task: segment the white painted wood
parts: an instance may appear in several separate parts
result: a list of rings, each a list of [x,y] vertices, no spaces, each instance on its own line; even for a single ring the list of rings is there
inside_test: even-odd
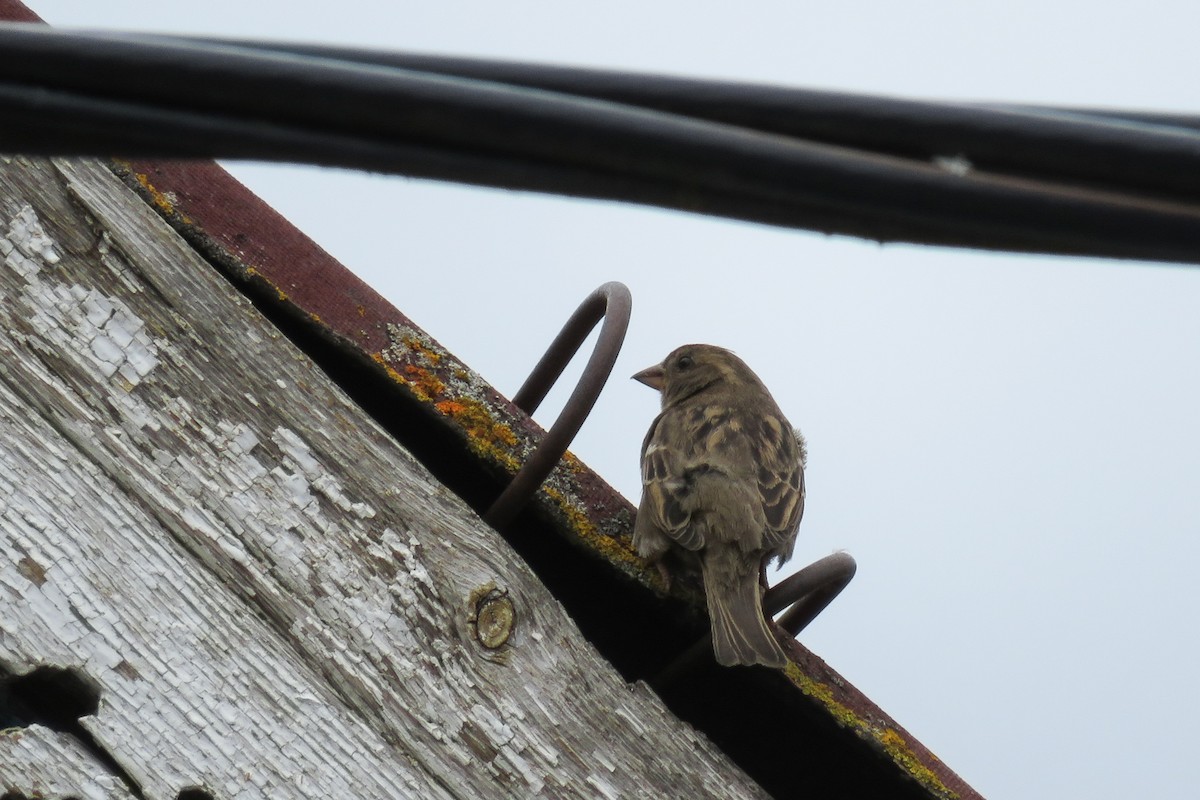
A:
[[[34,724],[28,728],[0,731],[0,769],[8,778],[0,778],[0,793],[15,792],[29,798],[57,798],[72,797],[81,800],[133,800],[133,796],[120,780],[99,763],[73,738]]]
[[[100,712],[84,724],[152,798],[172,798],[184,786],[204,786],[221,798],[762,797],[762,792],[705,739],[675,719],[647,689],[628,686],[584,640],[560,606],[502,540],[365,416],[97,161],[0,160],[0,596],[0,663],[19,673],[41,664],[80,668],[103,689]],[[499,651],[480,646],[473,632],[474,603],[492,585],[509,595],[516,612],[516,630]],[[21,778],[0,759],[0,785]]]

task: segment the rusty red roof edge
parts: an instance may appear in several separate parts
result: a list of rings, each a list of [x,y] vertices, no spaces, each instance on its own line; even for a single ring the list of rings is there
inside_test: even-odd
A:
[[[19,22],[42,22],[42,19],[34,12],[16,0],[0,0],[0,20]]]
[[[116,163],[114,170],[199,250],[218,264],[232,281],[275,294],[275,300],[345,347],[352,347],[458,433],[472,451],[495,471],[512,474],[542,435],[542,429],[372,289],[216,163],[133,159]],[[825,662],[798,643],[793,642],[789,681],[809,698],[936,798],[980,798],[979,794]],[[560,522],[566,535],[595,552],[626,575],[649,585],[658,579],[630,550],[629,534],[634,508],[595,473],[569,454],[539,494],[538,503]],[[0,0],[0,20],[40,22],[40,17],[16,0]]]

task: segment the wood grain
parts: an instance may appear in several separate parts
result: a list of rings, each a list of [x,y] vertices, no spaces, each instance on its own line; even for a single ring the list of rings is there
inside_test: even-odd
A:
[[[53,798],[74,797],[89,800],[135,800],[120,779],[113,775],[73,737],[53,731],[39,725],[33,725],[26,729],[8,730],[0,733],[0,773],[11,777],[0,779],[0,790],[31,798]]]

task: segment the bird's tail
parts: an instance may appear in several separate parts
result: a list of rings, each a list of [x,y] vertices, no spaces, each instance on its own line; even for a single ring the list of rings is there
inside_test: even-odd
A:
[[[762,610],[759,577],[759,565],[739,563],[743,557],[730,558],[727,554],[709,552],[704,560],[702,569],[709,611],[715,660],[725,666],[759,664],[772,667],[782,668],[789,662]]]

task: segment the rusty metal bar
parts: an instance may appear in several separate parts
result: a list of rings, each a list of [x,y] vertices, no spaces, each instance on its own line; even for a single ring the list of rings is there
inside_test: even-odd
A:
[[[532,415],[596,324],[603,319],[598,339],[579,381],[553,425],[510,483],[482,517],[495,528],[501,528],[512,520],[558,463],[593,407],[612,370],[628,327],[632,303],[629,288],[618,282],[608,282],[591,293],[570,318],[513,398],[513,403],[527,414]]]
[[[769,618],[784,609],[789,609],[775,622],[794,637],[802,630],[845,588],[856,573],[856,561],[847,553],[839,552],[821,559],[798,571],[767,591],[763,599],[764,611]]]
[[[839,552],[816,561],[767,590],[763,599],[763,610],[768,619],[773,618],[780,611],[791,606],[775,623],[794,637],[802,630],[845,588],[856,572],[856,562],[849,554]],[[686,673],[702,665],[712,663],[712,632],[707,632],[648,681],[652,687],[661,688],[673,683]]]

